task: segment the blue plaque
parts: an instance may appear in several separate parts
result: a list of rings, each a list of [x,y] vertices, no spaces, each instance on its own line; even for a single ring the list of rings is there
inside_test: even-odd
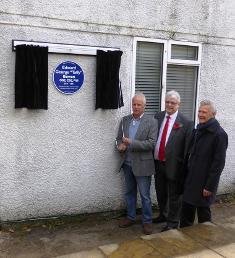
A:
[[[84,81],[84,74],[82,68],[77,64],[73,62],[69,61],[65,61],[65,62],[60,63],[56,68],[53,73],[53,81],[56,88],[61,92],[65,94],[72,94],[78,91],[81,87]]]

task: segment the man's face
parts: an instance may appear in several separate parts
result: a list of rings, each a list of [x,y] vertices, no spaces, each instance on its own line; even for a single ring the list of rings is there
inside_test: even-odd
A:
[[[145,105],[142,97],[140,96],[135,96],[132,101],[132,104],[133,116],[136,118],[140,117],[144,112],[145,108]]]
[[[172,115],[173,114],[177,111],[179,107],[179,103],[176,97],[172,96],[168,96],[167,98],[166,96],[165,105],[165,109],[168,115]]]
[[[207,105],[202,105],[204,106],[200,106],[198,111],[198,115],[199,123],[201,124],[205,123],[210,119],[214,117],[215,117],[215,113],[213,111],[212,113],[211,107]]]

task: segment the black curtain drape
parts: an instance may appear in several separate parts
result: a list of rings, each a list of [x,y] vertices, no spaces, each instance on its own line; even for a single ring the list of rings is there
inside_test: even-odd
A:
[[[21,108],[25,107],[31,109],[48,109],[48,47],[44,47],[27,45],[17,45],[16,48],[15,78],[15,108]]]
[[[121,61],[122,51],[108,51],[106,52],[101,50],[97,50],[97,56],[96,79],[96,109],[100,108],[105,109],[116,109],[120,107],[124,106],[120,80],[119,79],[119,70]]]

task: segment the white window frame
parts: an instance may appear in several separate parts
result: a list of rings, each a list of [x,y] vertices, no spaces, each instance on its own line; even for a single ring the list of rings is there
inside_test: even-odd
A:
[[[136,56],[137,42],[141,41],[142,42],[146,42],[159,43],[164,45],[163,49],[164,49],[162,69],[162,88],[161,107],[165,102],[164,103],[166,88],[166,80],[167,62],[167,40],[155,39],[149,38],[135,37],[133,41],[133,56],[132,75],[132,92],[131,96],[133,97],[135,93],[135,88],[136,66]]]
[[[198,68],[198,73],[196,94],[195,105],[195,114],[197,113],[198,107],[199,86],[200,82],[201,57],[202,53],[202,45],[203,44],[194,42],[186,41],[165,40],[139,37],[135,37],[133,40],[133,46],[132,71],[131,86],[132,84],[131,92],[131,96],[133,97],[135,93],[135,88],[136,66],[136,57],[137,43],[140,42],[148,42],[159,43],[164,44],[164,48],[162,68],[162,75],[161,106],[161,111],[165,110],[165,100],[166,88],[167,66],[168,64],[183,65],[193,66],[197,66]],[[197,60],[193,60],[173,59],[171,57],[171,49],[172,45],[180,45],[193,46],[198,47],[198,58]]]
[[[200,66],[201,62],[201,43],[197,43],[184,41],[179,41],[169,40],[168,43],[168,60],[167,58],[168,64],[186,65],[193,66]],[[198,47],[198,59],[196,60],[192,60],[176,59],[172,59],[171,57],[171,53],[172,45],[182,45],[187,46]]]
[[[97,54],[97,50],[101,50],[106,51],[110,50],[111,51],[115,50],[119,50],[119,48],[103,47],[95,46],[86,46],[70,44],[58,43],[41,42],[35,41],[14,40],[12,40],[12,41],[12,50],[14,51],[16,50],[16,46],[21,45],[33,45],[45,47],[48,47],[48,52],[51,53],[69,54],[80,55],[87,55],[96,56]]]

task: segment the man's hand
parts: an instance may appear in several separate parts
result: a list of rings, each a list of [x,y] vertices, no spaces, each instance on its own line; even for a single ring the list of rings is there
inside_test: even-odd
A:
[[[127,147],[124,143],[120,143],[122,144],[118,145],[118,149],[120,152],[124,152],[127,148]]]
[[[124,137],[123,136],[122,141],[126,146],[127,146],[131,144],[131,139]]]
[[[203,189],[203,197],[208,197],[212,195],[212,192],[209,191],[205,189]]]

